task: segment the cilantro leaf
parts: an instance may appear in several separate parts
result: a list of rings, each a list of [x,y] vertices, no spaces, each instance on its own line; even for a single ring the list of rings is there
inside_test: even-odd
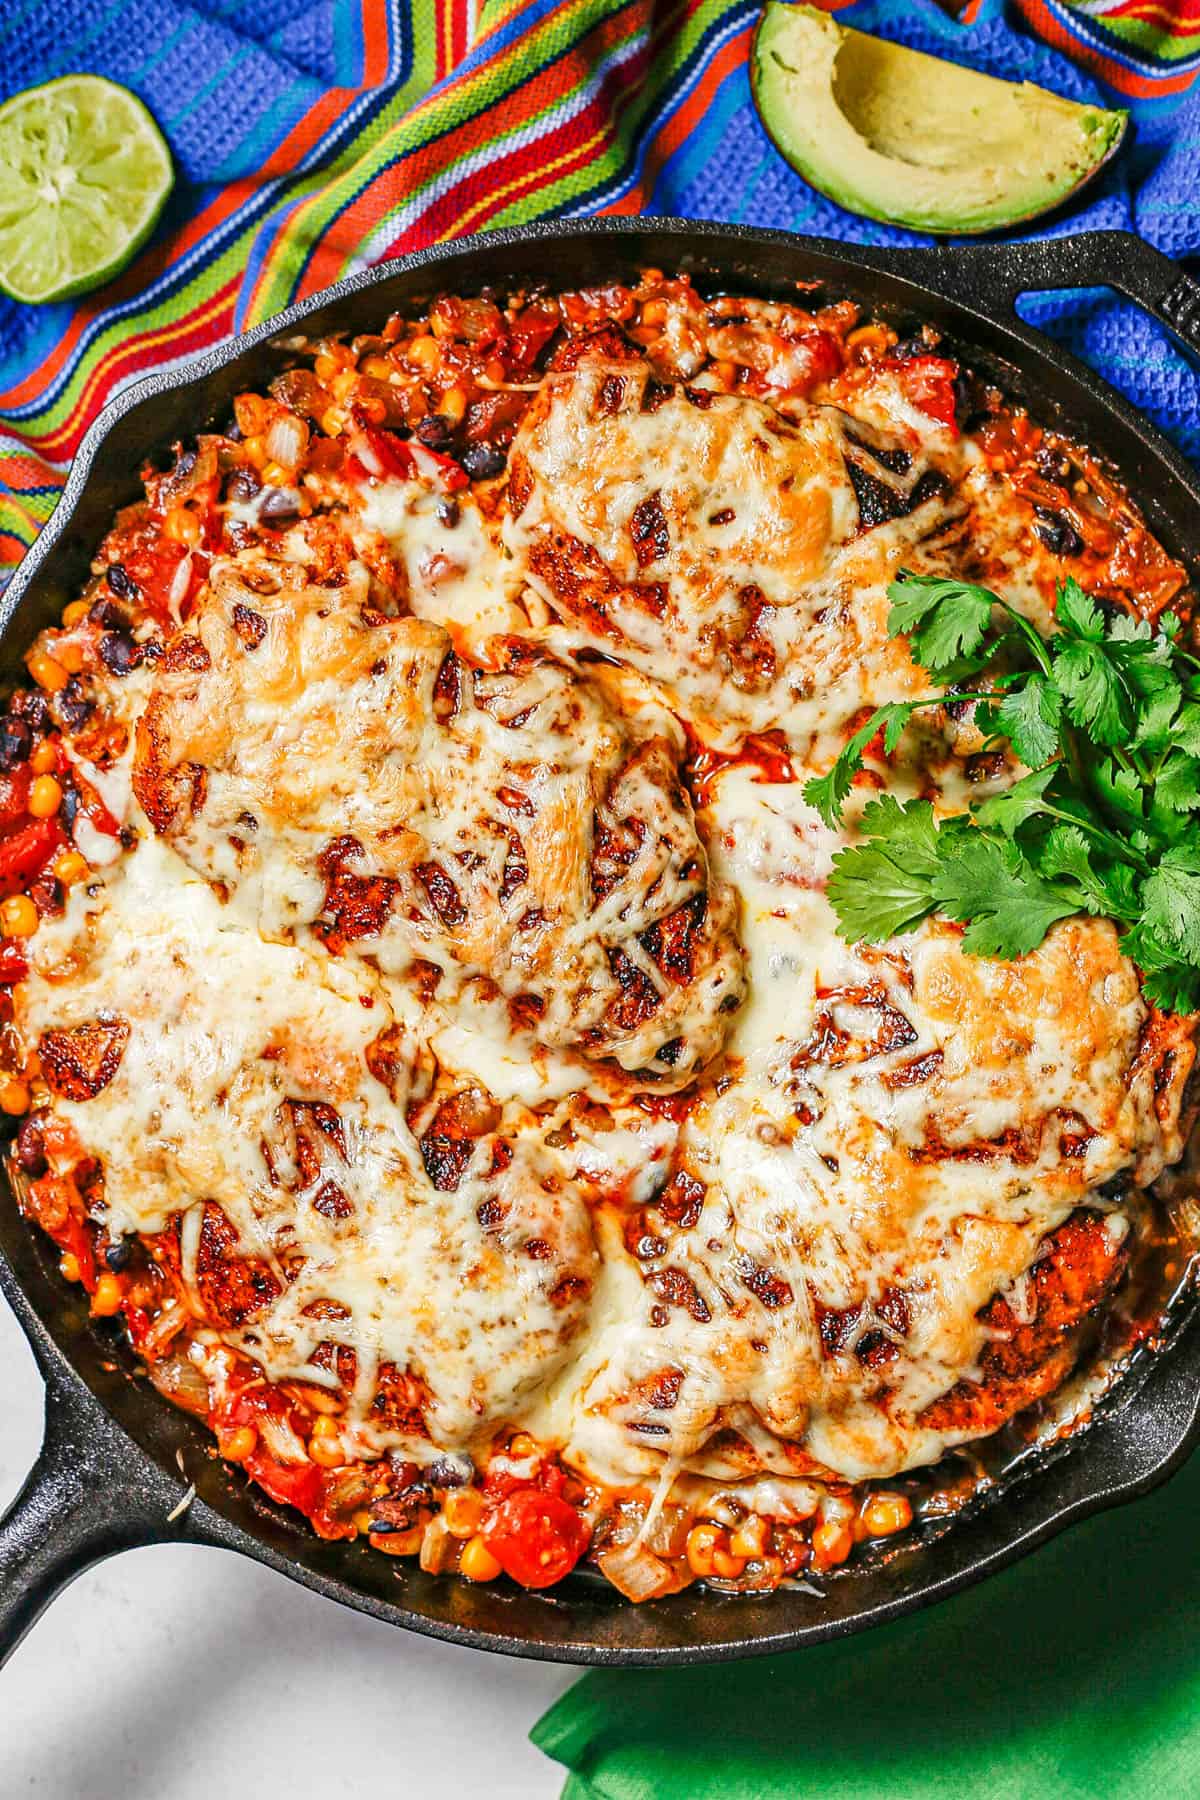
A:
[[[1059,751],[1063,702],[1059,689],[1040,672],[1034,671],[1025,676],[1019,685],[1015,684],[997,707],[979,708],[976,723],[991,736],[1003,736],[1009,739],[1018,758],[1031,769],[1038,769]]]
[[[1038,873],[1048,879],[1059,878],[1059,892],[1064,878],[1077,896],[1080,909],[1095,915],[1128,922],[1138,918],[1140,910],[1135,875],[1128,865],[1097,856],[1084,833],[1077,825],[1055,827],[1036,848],[1035,857]]]
[[[1087,642],[1100,643],[1105,635],[1105,621],[1102,611],[1080,586],[1074,577],[1069,577],[1058,585],[1055,609],[1055,623],[1059,633]]]
[[[1194,756],[1200,756],[1200,704],[1188,702],[1182,708],[1173,722],[1170,741],[1177,747]]]
[[[1134,721],[1134,707],[1119,671],[1101,644],[1081,639],[1068,639],[1061,635],[1051,640],[1055,681],[1063,697],[1068,717],[1098,743],[1110,746],[1126,742],[1131,735]]]
[[[1145,880],[1142,893],[1144,922],[1149,932],[1176,951],[1182,959],[1200,964],[1200,844],[1179,844],[1165,851],[1156,868]]]
[[[838,931],[848,942],[882,942],[916,926],[933,908],[932,882],[939,868],[939,833],[930,803],[917,801],[904,805],[886,794],[864,808],[861,824],[865,840],[844,850],[835,857],[827,891],[838,917]]]
[[[888,621],[888,634],[908,636],[914,659],[922,664],[935,679],[942,678],[951,670],[957,671],[963,664],[979,666],[988,658],[979,655],[998,603],[996,596],[984,587],[958,579],[915,575],[903,569],[887,589],[891,605]]]
[[[1158,774],[1154,789],[1155,804],[1175,812],[1187,812],[1200,809],[1200,758],[1177,751],[1169,756]]]
[[[972,809],[973,816],[980,826],[998,828],[1011,838],[1025,822],[1047,811],[1046,791],[1059,773],[1059,765],[1051,763],[1017,781],[1009,788]]]
[[[1143,992],[1150,1001],[1164,1010],[1182,1013],[1200,1010],[1200,970],[1194,962],[1182,959],[1176,949],[1164,943],[1142,919],[1122,939],[1122,949],[1143,972]]]
[[[1011,841],[979,831],[956,834],[943,850],[933,888],[938,908],[952,919],[968,924],[962,947],[972,954],[993,955],[1008,959],[1027,953],[1040,943],[1052,923],[1078,910],[1077,903],[1054,893]]]

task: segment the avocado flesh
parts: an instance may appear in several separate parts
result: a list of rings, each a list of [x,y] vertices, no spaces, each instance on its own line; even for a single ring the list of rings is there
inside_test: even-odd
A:
[[[996,229],[1031,217],[1060,203],[1092,175],[1120,143],[1128,114],[1070,102],[1030,83],[1009,83],[841,26],[823,11],[769,0],[756,37],[752,68],[755,96],[764,125],[784,155],[813,186],[849,210],[923,231],[966,233]]]

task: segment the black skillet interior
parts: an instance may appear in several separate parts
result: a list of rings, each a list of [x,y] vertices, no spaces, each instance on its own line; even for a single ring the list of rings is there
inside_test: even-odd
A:
[[[1185,1302],[1167,1352],[1145,1360],[1068,1452],[1047,1456],[953,1526],[828,1582],[826,1593],[784,1591],[762,1598],[695,1590],[637,1609],[604,1584],[579,1576],[548,1596],[433,1577],[355,1544],[322,1542],[211,1454],[209,1436],[139,1379],[116,1330],[90,1320],[78,1290],[60,1279],[51,1247],[21,1222],[9,1195],[0,1206],[0,1282],[30,1339],[48,1383],[46,1447],[23,1493],[0,1528],[0,1656],[12,1649],[57,1589],[92,1561],[132,1544],[185,1540],[238,1550],[353,1608],[429,1634],[517,1655],[584,1663],[652,1663],[712,1660],[785,1649],[863,1628],[939,1598],[1020,1556],[1073,1520],[1142,1492],[1168,1476],[1200,1437],[1200,1336]],[[551,225],[490,234],[354,277],[253,334],[123,394],[89,433],[56,514],[14,579],[0,609],[0,676],[16,679],[26,646],[76,592],[115,509],[137,497],[142,460],[227,417],[236,392],[263,385],[293,356],[296,334],[370,330],[392,310],[415,308],[438,291],[539,282],[563,286],[601,284],[648,265],[689,272],[704,289],[795,296],[797,282],[822,284],[827,297],[849,296],[901,326],[933,321],[967,358],[1035,412],[1108,456],[1122,472],[1162,541],[1200,576],[1194,552],[1200,478],[1149,424],[1089,373],[1012,318],[1011,301],[1021,290],[1107,284],[1128,293],[1197,348],[1200,288],[1136,238],[1107,232],[1034,244],[884,252],[724,226],[649,219]],[[178,1510],[190,1482],[197,1496]]]

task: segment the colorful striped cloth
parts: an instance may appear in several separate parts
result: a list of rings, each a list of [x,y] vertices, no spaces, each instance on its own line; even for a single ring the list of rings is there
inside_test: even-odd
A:
[[[917,240],[847,214],[813,193],[770,147],[750,103],[746,64],[756,0],[479,0],[390,0],[7,0],[0,97],[72,70],[96,70],[136,90],[155,113],[174,152],[180,180],[156,238],[122,277],[80,304],[33,308],[0,302],[0,568],[14,564],[49,514],[81,434],[107,398],[148,369],[178,362],[220,336],[256,323],[361,265],[456,235],[550,214],[669,212],[772,224],[862,241]],[[1200,253],[1200,212],[1194,175],[1200,142],[1200,0],[971,0],[957,23],[932,2],[827,4],[854,24],[1002,75],[1035,80],[1082,99],[1113,91],[1137,110],[1140,136],[1068,224],[1133,225],[1170,254]],[[1110,297],[1094,295],[1036,301],[1037,321],[1098,363],[1194,454],[1200,455],[1200,404],[1191,370],[1159,329]]]

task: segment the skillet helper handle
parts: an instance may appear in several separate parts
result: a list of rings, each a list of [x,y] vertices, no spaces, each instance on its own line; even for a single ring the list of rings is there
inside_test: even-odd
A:
[[[1058,288],[1110,287],[1132,301],[1161,323],[1190,351],[1200,356],[1200,282],[1133,232],[1111,230],[1085,232],[1069,236],[1006,244],[941,245],[880,253],[880,260],[894,273],[930,280],[951,296],[999,316],[1009,313],[1020,294]]]
[[[149,1543],[170,1533],[159,1495],[137,1495],[114,1481],[114,1431],[95,1402],[85,1403],[48,1380],[44,1442],[37,1459],[18,1496],[0,1522],[0,1665],[9,1657],[54,1597],[88,1567],[116,1551]]]

